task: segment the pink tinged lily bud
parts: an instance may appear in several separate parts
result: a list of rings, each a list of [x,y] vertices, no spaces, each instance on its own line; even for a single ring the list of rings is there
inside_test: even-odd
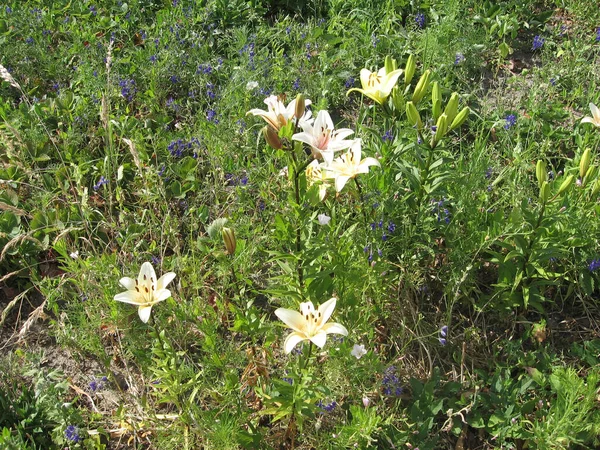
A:
[[[281,149],[283,145],[277,133],[273,128],[269,126],[265,126],[262,130],[266,141],[268,145],[275,149]]]
[[[368,408],[370,404],[370,399],[366,396],[362,398],[362,401],[365,408]]]
[[[222,235],[224,243],[226,248],[227,254],[234,255],[236,248],[236,239],[235,234],[233,229],[226,227],[222,227]]]
[[[298,94],[296,98],[295,111],[295,116],[299,121],[305,113],[306,104],[304,95],[300,93],[301,94]]]

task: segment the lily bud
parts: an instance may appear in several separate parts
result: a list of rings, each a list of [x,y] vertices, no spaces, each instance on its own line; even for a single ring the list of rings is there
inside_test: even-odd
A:
[[[547,202],[550,197],[550,185],[546,182],[548,181],[544,181],[541,186],[540,189],[540,198],[542,202],[543,203],[547,203]]]
[[[574,175],[569,175],[563,182],[560,187],[559,190],[556,195],[558,196],[565,192],[570,187],[573,182],[575,178]]]
[[[391,96],[393,105],[396,111],[400,112],[405,109],[405,101],[404,97],[401,92],[399,87],[395,86],[392,91]]]
[[[591,152],[590,148],[586,148],[581,158],[579,166],[580,176],[581,179],[585,176],[590,165],[591,159]]]
[[[446,106],[444,113],[447,115],[449,123],[452,123],[454,120],[458,111],[459,97],[458,92],[453,92]]]
[[[392,72],[396,69],[396,61],[389,55],[388,54],[385,58],[384,66],[387,74],[388,74]]]
[[[299,93],[296,98],[295,111],[295,116],[297,121],[299,121],[302,116],[303,116],[305,112],[306,104],[305,98],[303,94]]]
[[[444,137],[448,130],[447,120],[447,116],[443,113],[438,119],[436,126],[436,131],[432,141],[432,147],[435,147],[440,140]]]
[[[236,239],[235,234],[233,229],[227,227],[223,227],[221,231],[223,240],[225,245],[227,254],[232,255],[235,253],[236,247]]]
[[[426,92],[429,86],[430,70],[426,70],[422,75],[418,82],[416,86],[413,94],[412,101],[416,104],[422,99]]]
[[[594,178],[597,172],[598,167],[596,166],[590,166],[587,171],[583,179],[582,184],[584,186],[593,178]]]
[[[404,74],[405,76],[405,86],[409,85],[415,73],[416,69],[416,62],[414,57],[415,56],[411,54],[408,59],[406,65]]]
[[[262,130],[266,141],[268,145],[275,149],[281,149],[283,146],[281,141],[277,133],[273,128],[269,126],[265,126]]]
[[[418,130],[422,130],[423,126],[420,115],[413,102],[411,101],[406,103],[406,112],[409,123],[414,127],[416,124]]]
[[[449,128],[449,131],[453,130],[459,127],[465,122],[468,117],[470,113],[470,108],[468,107],[464,107],[456,116],[452,122],[452,123]]]
[[[441,95],[439,85],[437,81],[433,83],[432,90],[432,110],[434,121],[438,119],[441,113]]]
[[[536,165],[536,177],[538,182],[538,186],[541,188],[543,184],[543,183],[547,181],[547,174],[546,165],[544,161],[540,160],[539,159]]]

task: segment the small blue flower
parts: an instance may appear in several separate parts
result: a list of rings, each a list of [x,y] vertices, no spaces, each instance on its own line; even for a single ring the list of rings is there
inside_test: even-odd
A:
[[[65,435],[68,440],[74,442],[78,442],[82,440],[82,439],[79,434],[79,431],[77,427],[73,425],[69,425],[66,429],[65,431]]]
[[[350,88],[354,85],[355,81],[356,80],[352,77],[349,77],[345,82],[345,88],[349,89]]]
[[[385,132],[385,133],[382,137],[383,142],[389,142],[393,141],[394,137],[393,133],[391,129]]]
[[[376,48],[378,43],[379,43],[380,39],[377,37],[375,33],[374,32],[371,36],[371,40],[372,46]]]
[[[588,268],[590,272],[594,272],[600,269],[600,258],[598,258],[593,260],[589,263]]]
[[[298,76],[293,83],[292,88],[295,90],[299,90],[300,88],[300,79]]]
[[[94,191],[96,191],[102,187],[103,185],[108,184],[109,181],[103,176],[101,176],[98,182],[93,186]]]
[[[417,26],[421,29],[423,29],[425,26],[426,19],[425,15],[421,12],[419,12],[415,17],[415,22]]]
[[[455,58],[454,65],[459,65],[465,61],[465,57],[462,53],[458,52],[457,54],[456,52]]]
[[[596,36],[595,40],[598,42],[600,42],[600,28],[599,26],[596,30]]]
[[[544,45],[545,39],[539,35],[536,35],[533,40],[532,49],[532,51],[535,51],[539,49]]]
[[[517,120],[516,116],[514,114],[510,114],[505,117],[505,122],[504,129],[508,130],[509,129],[513,127],[516,124]]]
[[[291,385],[293,385],[294,381],[293,378],[285,377],[283,377],[282,380],[287,383]]]
[[[218,124],[219,122],[216,111],[213,109],[209,109],[207,112],[207,117],[206,115],[207,120],[215,124]]]
[[[390,233],[394,233],[396,229],[396,226],[394,222],[390,221],[387,228]]]

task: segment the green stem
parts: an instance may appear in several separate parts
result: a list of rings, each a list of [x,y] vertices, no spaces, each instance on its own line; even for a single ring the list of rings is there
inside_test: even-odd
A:
[[[363,215],[365,228],[365,230],[368,224],[368,221],[365,208],[365,203],[363,194],[361,186],[356,176],[354,179],[361,201],[361,208]]]
[[[293,148],[291,152],[293,163],[293,168],[294,172],[293,177],[294,189],[296,208],[296,216],[297,220],[295,234],[295,239],[296,253],[298,258],[297,267],[298,280],[300,288],[303,290],[304,284],[302,264],[302,260],[300,256],[302,248],[301,243],[301,235],[300,218],[301,214],[300,197],[299,182],[298,178],[299,174],[297,159]]]

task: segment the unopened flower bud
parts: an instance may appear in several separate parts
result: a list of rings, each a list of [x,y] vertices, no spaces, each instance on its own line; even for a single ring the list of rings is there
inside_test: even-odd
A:
[[[436,125],[436,129],[435,134],[432,141],[432,147],[436,146],[446,134],[448,129],[447,120],[447,116],[443,113],[438,119]]]
[[[585,176],[590,165],[591,159],[591,152],[590,148],[586,148],[581,158],[579,166],[580,178],[582,178]]]
[[[366,396],[362,398],[362,402],[365,408],[368,408],[370,404],[370,399]]]
[[[574,175],[569,175],[563,182],[560,187],[558,193],[556,194],[557,196],[560,195],[566,191],[570,187],[574,180]]]
[[[448,122],[451,124],[454,120],[458,111],[459,97],[458,92],[453,92],[448,102],[444,111],[448,118]]]
[[[228,227],[223,227],[221,231],[224,243],[226,248],[227,254],[234,255],[236,248],[236,239],[235,235],[234,230]]]
[[[540,198],[542,202],[543,203],[547,203],[550,197],[550,185],[546,182],[548,181],[543,181],[542,185],[540,188]]]
[[[413,94],[412,101],[416,104],[423,98],[429,86],[430,70],[426,70],[422,75],[418,82],[416,86]]]
[[[470,113],[470,109],[469,107],[465,107],[457,114],[449,128],[449,132],[459,127],[465,122],[468,117]]]
[[[412,101],[406,102],[406,113],[409,123],[413,126],[417,126],[417,129],[420,130],[424,127],[421,120],[420,115],[416,107]]]
[[[296,98],[295,111],[295,116],[298,122],[301,119],[305,112],[306,107],[306,103],[304,95],[301,93],[299,93]]]
[[[394,59],[389,55],[385,56],[385,61],[384,65],[387,75],[395,70],[396,70],[397,66],[396,60]]]
[[[415,73],[416,69],[416,63],[414,55],[411,54],[408,59],[406,65],[404,74],[405,76],[405,86],[409,85]]]
[[[273,128],[269,126],[265,126],[262,130],[266,141],[268,145],[275,149],[281,149],[283,146],[281,140],[276,132]]]
[[[542,184],[547,181],[547,174],[546,165],[544,161],[540,160],[538,160],[536,166],[536,177],[538,182],[538,186],[541,188]]]

